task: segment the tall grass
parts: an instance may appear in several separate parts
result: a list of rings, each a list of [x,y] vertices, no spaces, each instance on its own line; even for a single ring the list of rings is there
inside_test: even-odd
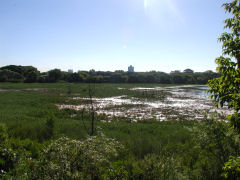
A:
[[[75,96],[88,97],[88,92],[89,84],[60,83],[50,84],[28,84],[0,83],[0,89],[5,89],[9,90],[0,92],[0,122],[5,123],[8,127],[9,134],[14,137],[27,138],[40,141],[44,141],[45,139],[46,122],[50,116],[56,117],[55,126],[55,137],[66,135],[73,138],[82,139],[88,135],[90,128],[90,114],[86,111],[82,117],[81,112],[77,112],[73,110],[58,110],[55,104],[66,103],[73,103],[69,99],[70,97]],[[99,122],[103,116],[99,115],[96,118],[96,127],[100,127],[105,134],[110,137],[115,138],[125,144],[136,156],[140,158],[149,153],[156,153],[165,150],[165,151],[173,144],[183,144],[190,139],[188,130],[184,127],[193,125],[193,122],[178,122],[174,121],[168,122],[144,121],[136,123],[132,123],[123,117],[122,121],[118,119],[110,123]],[[135,87],[153,87],[157,85],[153,84],[142,85],[138,84],[99,84],[94,86],[94,95],[97,97],[105,97],[121,95],[125,94],[141,98],[142,94],[140,94],[128,89]],[[144,94],[143,98],[145,98],[150,94]]]

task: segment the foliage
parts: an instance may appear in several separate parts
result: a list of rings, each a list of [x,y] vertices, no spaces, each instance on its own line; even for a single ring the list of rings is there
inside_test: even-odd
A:
[[[47,80],[50,82],[58,82],[56,81],[60,80],[61,76],[62,78],[62,73],[60,69],[55,69],[48,71],[48,76]]]
[[[0,123],[0,143],[5,143],[6,142],[8,138],[7,129],[5,124]]]
[[[0,70],[0,81],[3,82],[21,82],[23,80],[23,76],[22,75],[18,73],[7,69],[2,69],[4,70]]]
[[[240,88],[239,90],[240,84],[240,80],[239,76],[240,71],[237,67],[237,63],[233,62],[230,58],[225,58],[221,56],[222,57],[216,58],[216,62],[218,65],[217,69],[218,71],[221,75],[221,77],[211,80],[208,84],[211,89],[208,91],[213,94],[211,96],[215,101],[216,103],[220,103],[221,106],[223,106],[226,102],[229,108],[234,108],[237,112],[240,108]]]
[[[125,163],[121,160],[117,160],[119,161],[114,161],[106,171],[104,175],[103,174],[104,179],[112,179],[116,180],[118,179],[125,180],[129,179],[129,172],[127,171]]]
[[[78,111],[70,109],[58,110],[55,104],[71,103],[80,103],[73,100],[72,96],[88,97],[88,84],[80,83],[35,83],[31,84],[25,83],[1,83],[0,87],[5,90],[1,92],[0,105],[0,122],[7,124],[2,126],[0,137],[7,151],[2,151],[5,155],[3,159],[7,164],[3,179],[42,179],[53,178],[58,179],[62,178],[90,179],[94,176],[99,179],[158,179],[158,177],[173,179],[221,179],[222,168],[230,155],[235,157],[238,153],[238,135],[234,129],[224,122],[212,121],[212,120],[200,122],[196,121],[170,121],[160,122],[153,120],[143,120],[133,124],[127,119],[116,119],[111,122],[101,122],[104,116],[96,114],[96,127],[101,129],[105,136],[100,135],[89,137],[83,124],[90,128],[91,114],[87,111]],[[139,84],[96,84],[94,94],[97,97],[119,96],[123,94],[138,98],[157,98],[152,92],[145,94],[137,94],[129,89],[140,86]],[[157,84],[141,84],[142,87],[155,87]],[[231,173],[227,174],[230,178]]]
[[[26,173],[31,165],[32,161],[32,158],[39,158],[39,156],[41,149],[41,145],[33,141],[31,141],[27,139],[23,140],[12,138],[8,138],[7,130],[4,124],[0,124],[0,134],[2,140],[4,136],[4,140],[0,142],[0,178],[3,179],[11,179],[14,177],[16,177],[20,179],[26,179]]]
[[[29,66],[24,66],[8,65],[10,66],[5,66],[0,68],[0,81],[5,82],[20,82],[22,81],[30,83],[38,81],[39,75],[40,74],[36,67]]]
[[[126,170],[122,172],[118,170],[118,167],[114,161],[121,157],[121,151],[125,150],[121,144],[113,139],[108,138],[103,135],[98,136],[92,136],[83,141],[73,140],[69,138],[65,137],[60,138],[54,141],[46,148],[44,150],[41,161],[33,168],[33,172],[31,174],[32,178],[36,179],[40,178],[45,179],[89,179],[104,178],[108,179],[110,175],[111,176],[118,175],[123,177],[127,176]],[[113,174],[108,173],[113,167],[118,171]]]
[[[230,156],[228,162],[226,162],[223,168],[224,172],[223,171],[223,176],[226,178],[236,179],[240,179],[239,176],[240,178],[240,157],[232,156]]]
[[[217,104],[218,102],[220,106],[226,105],[230,108],[234,108],[234,114],[228,117],[233,126],[238,133],[240,133],[240,116],[239,112],[240,108],[240,0],[234,0],[230,2],[223,4],[224,10],[232,16],[232,17],[225,20],[225,27],[229,31],[224,33],[220,36],[219,41],[222,42],[222,49],[223,55],[227,55],[230,57],[224,57],[222,56],[216,59],[216,62],[218,66],[217,69],[221,77],[211,80],[208,84],[210,88],[209,91],[212,95],[211,96]],[[233,158],[230,158],[228,162],[225,165],[224,170],[231,169],[231,170],[236,169],[235,175],[238,174],[238,170],[233,162]],[[228,177],[229,172],[225,172],[225,177]]]
[[[196,124],[196,126],[191,129],[194,137],[198,140],[195,144],[194,148],[198,153],[195,154],[197,159],[196,164],[192,165],[195,168],[189,170],[192,171],[194,169],[199,169],[197,174],[195,174],[195,178],[202,176],[202,178],[207,178],[216,177],[221,180],[221,175],[223,172],[222,168],[230,155],[234,155],[238,154],[239,147],[240,143],[235,141],[237,136],[236,132],[232,131],[231,133],[231,127],[226,122],[222,121],[215,120],[220,118],[214,115],[210,118],[206,118],[203,122]],[[191,174],[194,175],[194,173]]]
[[[158,155],[154,154],[149,154],[145,156],[143,160],[142,160],[137,164],[134,165],[139,167],[134,167],[133,179],[144,179],[148,180],[157,179],[178,179],[178,177],[176,165],[176,159],[174,159],[174,156],[169,156],[166,154],[163,156]],[[138,169],[138,172],[135,171]]]
[[[240,10],[237,4],[240,0],[235,0],[230,3],[225,3],[223,6],[227,12],[233,15],[233,17],[225,20],[225,28],[228,28],[230,31],[230,33],[223,33],[219,39],[223,44],[223,54],[228,55],[237,61],[235,62],[230,59],[231,58],[221,56],[215,60],[218,66],[217,69],[221,76],[218,78],[211,80],[208,84],[210,88],[208,92],[212,93],[211,97],[218,103],[222,106],[225,104],[227,104],[229,108],[233,108],[237,114],[240,109],[240,71],[239,66],[240,54],[240,50],[239,46],[240,42],[239,26],[238,25],[240,22],[239,16]],[[235,126],[235,128],[240,129],[240,127]]]
[[[0,82],[23,82],[28,83],[39,82],[43,83],[50,82],[56,82],[60,81],[84,83],[94,82],[97,83],[150,83],[173,84],[206,84],[208,80],[218,77],[218,74],[211,71],[199,72],[193,73],[192,69],[187,69],[182,73],[172,73],[168,74],[168,73],[152,71],[148,72],[132,72],[132,73],[121,71],[110,72],[98,71],[93,70],[87,71],[81,71],[73,73],[64,72],[59,69],[53,69],[47,72],[40,73],[35,67],[29,66],[22,66],[11,65],[5,66],[0,68]]]
[[[0,157],[0,177],[3,176],[4,176],[4,174],[10,171],[13,167],[14,162],[16,157],[12,149],[8,146],[7,147],[8,136],[6,126],[4,124],[0,124]]]
[[[48,139],[52,138],[54,135],[55,120],[55,119],[52,114],[46,121],[45,126],[46,126],[45,133],[45,138]]]

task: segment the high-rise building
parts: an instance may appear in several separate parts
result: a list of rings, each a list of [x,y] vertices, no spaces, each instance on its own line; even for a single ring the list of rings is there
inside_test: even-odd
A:
[[[131,64],[128,68],[128,72],[134,72],[134,68]]]

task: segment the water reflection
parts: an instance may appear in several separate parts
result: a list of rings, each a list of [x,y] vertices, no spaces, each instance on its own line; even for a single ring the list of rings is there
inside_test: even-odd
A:
[[[161,121],[170,120],[204,120],[204,112],[216,112],[220,114],[225,114],[232,113],[226,107],[219,109],[214,107],[211,100],[206,92],[208,88],[207,86],[186,86],[157,87],[151,88],[137,87],[128,90],[136,92],[136,95],[131,96],[126,94],[120,96],[104,98],[93,98],[96,113],[101,114],[105,114],[107,117],[106,121],[118,117],[123,117],[132,121],[136,121],[144,119],[153,119]],[[66,104],[56,105],[61,109],[66,108],[70,108],[78,110],[85,109],[89,108],[89,104],[80,103],[83,101],[90,100],[87,98],[75,97],[74,99],[79,101],[79,105],[72,105]],[[145,94],[146,95],[149,91],[149,95],[154,95],[154,98],[147,96],[136,96],[138,95]]]

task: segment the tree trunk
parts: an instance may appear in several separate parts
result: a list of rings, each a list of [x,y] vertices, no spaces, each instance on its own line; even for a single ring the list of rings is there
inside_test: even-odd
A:
[[[92,90],[93,92],[92,87],[91,88],[89,84],[89,95],[91,107],[91,127],[90,136],[93,136],[94,134],[94,124],[95,116],[93,115],[95,115],[93,102],[92,97],[93,93]]]
[[[93,136],[94,134],[94,118],[95,120],[94,113],[94,108],[92,103],[92,99],[91,101],[91,107],[92,105],[91,109],[92,113],[91,111],[91,134],[89,135]]]

